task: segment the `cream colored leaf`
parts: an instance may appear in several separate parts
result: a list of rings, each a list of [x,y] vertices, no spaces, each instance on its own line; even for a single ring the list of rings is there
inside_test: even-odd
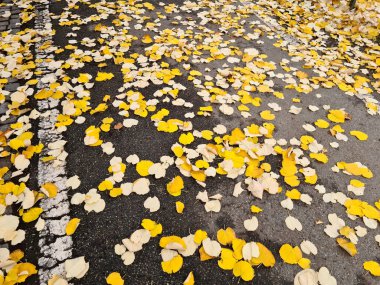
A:
[[[258,221],[257,217],[254,216],[250,219],[248,219],[244,221],[244,226],[247,231],[255,231],[258,227]]]

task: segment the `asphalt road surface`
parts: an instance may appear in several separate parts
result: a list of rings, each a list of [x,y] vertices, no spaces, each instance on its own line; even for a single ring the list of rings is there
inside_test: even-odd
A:
[[[64,189],[56,204],[45,203],[48,214],[41,214],[48,224],[40,233],[34,229],[34,223],[22,224],[28,235],[22,246],[26,260],[36,265],[40,272],[25,282],[32,285],[43,284],[50,273],[61,273],[64,260],[83,255],[90,268],[82,278],[70,280],[70,284],[81,285],[105,284],[107,276],[112,272],[119,272],[127,284],[181,284],[192,270],[196,284],[293,284],[294,277],[303,268],[283,262],[279,254],[280,247],[286,243],[296,246],[305,240],[312,241],[319,251],[317,255],[302,255],[311,260],[311,268],[317,271],[325,265],[339,285],[380,284],[380,280],[363,269],[363,262],[370,260],[379,261],[379,243],[374,240],[380,230],[367,228],[368,232],[356,244],[358,254],[352,257],[324,232],[330,214],[335,213],[352,229],[358,226],[366,228],[361,218],[355,220],[348,217],[344,205],[324,201],[324,195],[316,190],[315,185],[323,185],[327,193],[341,192],[349,198],[362,200],[373,206],[379,200],[380,168],[380,122],[378,114],[369,114],[368,97],[361,98],[336,86],[325,88],[321,82],[308,81],[313,76],[318,77],[317,68],[305,68],[308,59],[290,55],[286,49],[278,46],[278,40],[284,38],[296,45],[302,43],[295,35],[288,35],[270,22],[264,12],[255,12],[251,3],[202,1],[197,4],[179,1],[152,2],[154,10],[138,1],[56,1],[39,6],[35,23],[51,21],[51,29],[55,32],[51,39],[52,51],[47,50],[46,55],[59,64],[55,72],[56,82],[68,82],[70,91],[64,91],[66,98],[81,100],[83,96],[82,90],[73,88],[82,84],[71,81],[84,73],[91,75],[88,97],[89,106],[94,110],[100,103],[106,103],[107,109],[91,114],[90,110],[82,112],[85,122],[67,125],[67,130],[60,134],[65,142],[64,149],[67,153],[59,180],[77,175],[82,183],[76,190]],[[165,177],[156,180],[152,175],[147,176],[151,183],[149,194],[112,197],[105,191],[99,192],[106,205],[103,211],[98,213],[85,211],[84,204],[74,205],[69,202],[75,193],[86,193],[110,176],[109,168],[112,157],[120,157],[127,167],[121,183],[132,182],[141,177],[133,164],[125,162],[128,156],[135,154],[141,159],[159,163],[161,156],[176,158],[171,149],[185,131],[160,132],[151,116],[164,107],[170,114],[162,120],[175,119],[192,122],[192,131],[212,130],[219,125],[225,126],[228,134],[236,128],[245,128],[252,124],[272,123],[275,127],[273,138],[287,141],[280,146],[285,150],[291,146],[290,139],[310,135],[324,147],[318,153],[326,153],[329,161],[322,163],[305,155],[318,176],[316,183],[305,183],[303,174],[297,173],[302,184],[290,187],[281,175],[277,180],[283,192],[275,195],[265,193],[262,200],[245,191],[236,198],[232,194],[238,181],[246,189],[244,170],[234,179],[218,173],[213,177],[208,177],[204,187],[192,177],[185,177],[175,164],[168,167]],[[276,260],[275,267],[256,266],[254,280],[246,282],[234,276],[232,272],[219,268],[217,258],[201,262],[198,251],[183,259],[183,266],[177,273],[169,274],[162,271],[159,241],[162,236],[176,235],[184,237],[200,229],[206,231],[211,239],[217,240],[217,230],[231,227],[239,238],[264,244],[273,254]],[[251,96],[260,98],[262,104],[246,104],[249,110],[242,109],[239,100],[230,96],[225,103],[204,95],[206,82],[218,87],[223,69],[240,69],[242,74],[249,61],[241,60],[245,49],[255,50],[266,63],[255,73],[265,74],[268,81],[257,83],[269,86],[270,91],[250,91]],[[149,241],[136,255],[133,264],[126,266],[113,248],[140,227],[141,221],[147,218],[162,224],[163,233]],[[138,121],[137,125],[126,127],[121,125],[126,117],[120,114],[121,108],[112,105],[120,94],[124,94],[129,90],[141,93],[145,101],[157,101],[156,110],[148,111],[146,117],[137,115],[130,109],[130,117]],[[156,94],[165,87],[174,88],[167,83],[155,84],[149,68],[153,69],[165,62],[169,69],[179,69],[182,74],[172,77],[175,83],[182,88],[176,97],[187,101],[187,105],[173,103],[175,96]],[[101,127],[104,118],[113,118],[109,131],[100,133],[101,140],[112,143],[115,149],[112,154],[105,154],[100,146],[95,147],[83,144],[89,126]],[[55,167],[40,161],[48,153],[44,152],[31,161],[30,183],[36,185],[48,179]],[[339,161],[360,162],[373,172],[373,178],[367,179],[332,170]],[[327,119],[328,110],[343,109],[349,116],[342,125],[348,140],[339,140],[331,134],[330,128],[338,124]],[[295,188],[313,198],[310,205],[295,199],[293,210],[286,209],[279,203],[286,198],[285,192]],[[209,196],[221,194],[221,211],[207,213],[203,203],[195,196],[205,189]],[[166,186],[177,174],[183,178],[185,187],[179,197],[168,195]],[[57,138],[50,129],[41,130],[41,123],[34,122],[33,130],[43,142],[53,142]],[[283,159],[281,153],[264,157],[273,172],[279,175]],[[155,43],[167,43],[172,40],[160,59],[149,58],[149,48]],[[346,190],[352,178],[365,182],[364,194],[360,196]],[[67,240],[63,227],[69,219],[80,218],[80,223],[74,234]],[[63,97],[46,108],[35,100],[31,104],[42,112],[56,110],[62,112]],[[155,195],[160,200],[160,210],[151,213],[144,206],[144,200]],[[220,49],[226,48],[235,53],[207,62],[213,46]],[[302,225],[302,231],[290,230],[285,224],[285,219],[290,215],[297,218]],[[259,225],[256,231],[247,231],[243,222],[254,215],[258,217]],[[329,122],[329,127],[312,130],[304,124],[314,124],[319,118]],[[236,95],[240,89],[234,87],[231,73],[226,82],[232,83],[222,88],[230,95]],[[136,70],[113,60],[119,56],[135,60]],[[214,142],[203,138],[197,138],[187,147],[196,150],[198,145]],[[357,129],[369,136],[363,142],[348,133]],[[110,80],[96,81],[99,72],[111,73],[115,76]],[[199,114],[200,107],[214,106],[210,116]],[[175,204],[178,200],[186,204],[183,214],[177,213]],[[180,45],[182,60],[177,60],[171,52]],[[276,117],[270,120],[259,114],[269,109]],[[262,213],[251,214],[250,205],[261,207]],[[289,113],[293,105],[303,110],[298,114]],[[225,105],[232,106],[233,113],[218,108]],[[293,84],[306,83],[301,89],[289,88]],[[127,82],[140,82],[133,86],[120,89]],[[216,169],[223,159],[219,158],[212,163]],[[142,83],[145,75],[151,78],[146,86]],[[93,58],[87,61],[79,50]],[[190,70],[198,70],[202,75],[193,75]],[[376,86],[370,98],[378,96]],[[274,92],[283,94],[284,99],[274,96]],[[330,146],[330,142],[339,142],[339,147]],[[297,70],[306,76],[295,76]],[[153,41],[146,40],[147,33]],[[264,143],[262,136],[258,142]]]

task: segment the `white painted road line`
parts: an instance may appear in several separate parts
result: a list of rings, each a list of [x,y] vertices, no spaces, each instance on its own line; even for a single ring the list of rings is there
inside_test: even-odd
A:
[[[56,131],[55,126],[59,112],[58,108],[59,100],[49,98],[47,99],[38,101],[38,111],[44,114],[40,118],[38,134],[38,138],[45,147],[41,153],[38,165],[38,182],[40,186],[48,182],[52,182],[59,188],[59,192],[55,198],[51,198],[41,201],[41,206],[44,210],[43,218],[47,221],[44,228],[39,234],[40,257],[38,261],[39,268],[39,279],[41,285],[46,285],[53,274],[64,276],[64,261],[72,256],[72,238],[65,235],[65,226],[70,219],[69,212],[69,207],[68,190],[65,185],[67,178],[66,176],[65,161],[58,162],[42,162],[42,157],[47,156],[49,151],[48,144],[64,139],[62,134]],[[46,52],[46,50],[40,50],[41,46],[52,40],[51,33],[51,23],[49,15],[49,2],[47,1],[37,7],[36,28],[40,32],[41,40],[36,45],[37,71],[41,72],[37,87],[38,91],[49,87],[49,83],[45,79],[52,75],[52,71],[43,60],[47,58],[53,58],[53,54]]]

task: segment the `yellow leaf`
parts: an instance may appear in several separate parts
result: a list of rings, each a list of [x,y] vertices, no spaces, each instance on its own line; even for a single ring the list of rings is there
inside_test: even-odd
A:
[[[184,183],[182,178],[180,176],[176,176],[172,181],[168,183],[166,188],[167,188],[168,193],[173,196],[177,196],[181,195],[181,191],[184,187]]]
[[[42,90],[38,92],[38,93],[34,95],[35,99],[40,99],[38,100],[46,99],[53,95],[53,90],[42,89]]]
[[[90,75],[86,73],[80,73],[78,78],[77,79],[78,83],[88,83],[90,79]]]
[[[251,212],[254,213],[259,213],[263,211],[261,208],[254,205],[253,204],[250,208]]]
[[[124,281],[121,276],[120,273],[116,272],[113,272],[109,274],[106,280],[107,284],[112,285],[124,285]]]
[[[192,133],[184,133],[182,134],[181,134],[179,138],[179,142],[184,145],[186,145],[191,144],[194,140],[194,135],[193,137]]]
[[[343,238],[337,238],[336,240],[341,247],[352,256],[355,256],[357,254],[357,250],[355,244],[354,244]]]
[[[106,179],[107,180],[102,181],[98,186],[99,191],[111,190],[113,188],[113,184],[110,180]]]
[[[143,219],[141,225],[142,227],[150,232],[151,236],[151,237],[155,237],[160,234],[162,233],[162,225],[152,220],[148,219]]]
[[[272,111],[268,110],[266,110],[261,112],[260,111],[260,115],[262,119],[267,120],[273,120],[275,119],[275,115],[270,112]]]
[[[279,252],[280,254],[280,256],[284,261],[285,262],[289,264],[297,264],[302,257],[302,253],[299,247],[297,246],[293,248],[290,244],[285,244],[283,245],[282,245]]]
[[[286,194],[287,197],[293,200],[299,200],[301,197],[301,193],[296,189],[292,189],[291,191],[287,191]]]
[[[236,263],[233,268],[233,273],[235,277],[240,277],[245,281],[251,281],[254,277],[254,270],[250,264],[246,261],[240,261]]]
[[[310,157],[322,163],[326,163],[328,162],[328,158],[326,154],[322,153],[312,153],[311,152]]]
[[[140,175],[144,177],[149,175],[149,171],[148,171],[150,167],[154,164],[152,161],[148,160],[140,160],[136,165],[136,170]]]
[[[171,236],[166,236],[161,238],[159,243],[160,247],[165,248],[169,245],[171,249],[175,248],[176,249],[186,249],[186,244],[184,240],[181,237],[173,235]]]
[[[173,121],[169,120],[167,122],[163,121],[160,121],[157,126],[157,130],[159,131],[171,133],[176,132],[178,130],[178,126]]]
[[[37,273],[36,266],[30,263],[19,263],[15,265],[7,272],[6,282],[5,285],[11,285],[25,282],[26,279],[30,276]]]
[[[201,244],[203,240],[207,238],[208,235],[207,232],[199,229],[199,230],[196,231],[194,235],[194,242],[199,245],[200,244]]]
[[[24,256],[24,252],[18,249],[18,250],[13,251],[10,255],[9,258],[9,259],[14,261],[17,262],[21,260]]]
[[[350,131],[350,133],[351,135],[356,137],[359,140],[364,141],[368,139],[368,135],[363,132],[354,130],[352,131]]]
[[[181,268],[183,264],[183,259],[181,255],[177,255],[170,260],[161,262],[161,264],[163,271],[169,274],[175,273],[179,271]]]
[[[184,151],[182,147],[183,146],[181,146],[178,144],[174,145],[173,145],[171,149],[176,156],[177,157],[181,157],[183,155]]]
[[[43,209],[38,207],[33,207],[35,208],[31,208],[26,212],[22,215],[22,220],[27,223],[37,220],[42,212],[43,212]]]
[[[246,243],[246,241],[242,239],[236,238],[235,238],[232,243],[232,247],[234,252],[234,257],[238,260],[239,260],[243,258],[242,253],[242,249]]]
[[[74,218],[70,220],[66,226],[66,234],[69,236],[73,234],[76,230],[80,222],[80,219],[78,218]]]
[[[183,285],[194,285],[195,283],[194,275],[192,271],[191,271],[184,282],[183,281]]]
[[[120,188],[114,188],[110,190],[109,195],[114,198],[122,195],[122,189]]]
[[[378,262],[374,261],[365,261],[363,265],[364,269],[368,271],[374,276],[380,277],[380,264]]]
[[[111,73],[102,72],[98,72],[97,75],[98,76],[94,79],[97,81],[104,81],[112,79],[115,76]]]
[[[318,127],[323,129],[328,128],[330,124],[326,121],[322,119],[318,119],[314,124]]]
[[[222,229],[218,230],[217,235],[217,240],[218,240],[220,244],[225,245],[232,244],[232,242],[235,238],[235,233],[233,229],[229,227],[226,230]]]
[[[146,34],[148,35],[144,35],[142,39],[142,42],[146,44],[152,43],[153,41],[151,37],[149,36],[151,35]]]
[[[266,267],[273,267],[275,264],[276,260],[271,251],[262,244],[258,242],[256,244],[258,245],[259,249],[259,257],[255,258],[253,257],[250,261],[251,264],[255,266],[262,264]]]
[[[58,191],[58,187],[55,184],[51,183],[46,183],[41,186],[42,193],[43,191],[49,198],[53,198],[56,197]]]
[[[301,258],[298,262],[298,264],[301,268],[306,269],[310,268],[311,261],[309,259],[305,258]]]
[[[237,260],[234,256],[234,252],[231,250],[226,248],[222,248],[221,253],[221,258],[222,259],[218,260],[218,265],[221,269],[228,270],[232,270],[237,261]]]
[[[176,209],[177,213],[178,213],[182,214],[185,207],[184,203],[180,202],[182,201],[177,201],[176,204]]]
[[[330,121],[337,123],[344,123],[346,118],[347,118],[347,113],[342,110],[338,110],[337,109],[333,110],[330,110],[328,115],[327,116]]]

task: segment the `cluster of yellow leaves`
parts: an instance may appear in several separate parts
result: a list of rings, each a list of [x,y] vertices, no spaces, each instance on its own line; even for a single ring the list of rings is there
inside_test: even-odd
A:
[[[0,284],[7,285],[12,285],[25,282],[28,277],[37,273],[36,267],[33,264],[25,262],[27,263],[20,263],[16,264],[8,271],[6,276],[5,277],[1,275],[0,276]]]
[[[142,223],[141,224],[142,227],[150,232],[151,236],[151,237],[155,237],[160,234],[162,233],[162,225],[153,221],[154,220],[147,219],[143,219]]]
[[[282,245],[279,251],[280,256],[283,260],[285,263],[292,264],[298,264],[301,268],[305,269],[310,268],[310,263],[312,262],[308,259],[302,257],[302,253],[301,249],[297,246],[293,247],[289,244],[285,244],[283,245]]]
[[[375,207],[368,204],[367,202],[356,199],[347,199],[347,200],[344,205],[346,207],[347,211],[348,214],[361,217],[366,217],[369,219],[380,221],[380,210]]]
[[[219,243],[226,246],[228,245],[232,247],[232,249],[228,248],[222,248],[221,253],[221,258],[218,262],[219,267],[225,270],[232,270],[235,277],[239,277],[246,281],[251,281],[254,277],[254,270],[251,266],[257,266],[262,264],[266,267],[273,267],[275,263],[275,259],[271,252],[261,243],[256,243],[258,247],[259,251],[259,257],[253,257],[249,260],[241,260],[243,257],[243,249],[247,242],[243,240],[236,237],[234,232],[230,227],[225,230],[221,229],[217,232],[217,239]]]
[[[373,174],[371,170],[365,166],[358,162],[349,163],[341,161],[336,164],[339,169],[343,170],[348,173],[352,175],[359,176],[361,176],[368,179],[373,177]]]

